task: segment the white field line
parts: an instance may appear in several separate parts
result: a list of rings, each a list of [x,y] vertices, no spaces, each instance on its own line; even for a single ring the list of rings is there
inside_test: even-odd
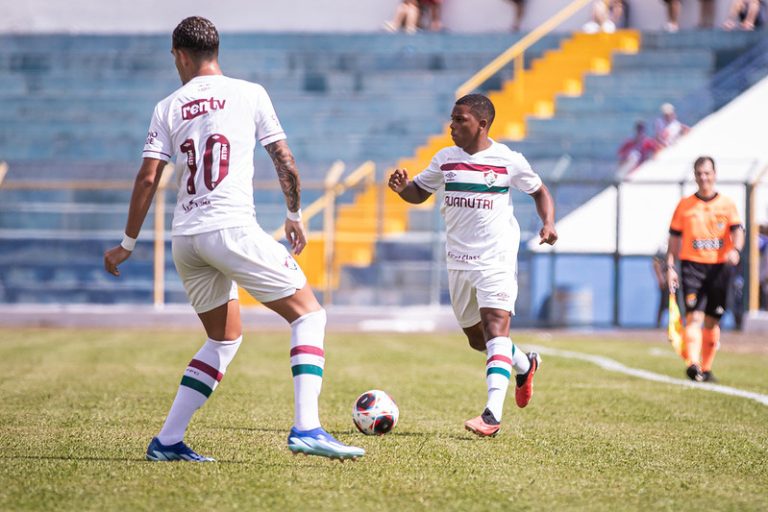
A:
[[[688,380],[670,377],[644,370],[628,367],[610,358],[582,353],[529,345],[530,349],[539,352],[540,354],[579,360],[592,363],[605,370],[620,373],[652,381],[709,391],[754,400],[768,407],[768,395],[746,391],[722,385],[709,383],[699,383]]]

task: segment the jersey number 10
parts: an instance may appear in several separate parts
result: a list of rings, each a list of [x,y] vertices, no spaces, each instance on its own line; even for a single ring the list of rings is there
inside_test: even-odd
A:
[[[203,159],[203,173],[205,186],[211,191],[227,176],[228,172],[230,149],[230,145],[228,140],[223,134],[211,134],[206,141]],[[185,140],[180,146],[180,151],[186,154],[187,167],[189,168],[190,175],[187,181],[186,189],[188,194],[192,195],[196,195],[195,176],[198,170],[197,165],[197,152],[195,147],[194,140],[190,138]],[[213,179],[213,172],[214,150],[217,152],[219,167],[216,180]]]

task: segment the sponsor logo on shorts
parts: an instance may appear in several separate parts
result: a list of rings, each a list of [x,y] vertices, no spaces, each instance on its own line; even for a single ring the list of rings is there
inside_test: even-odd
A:
[[[448,250],[447,257],[455,261],[461,261],[465,262],[470,261],[475,261],[480,259],[479,255],[458,254],[456,253]]]
[[[491,296],[502,301],[507,301],[510,299],[510,295],[508,293],[504,292],[498,292],[491,295]]]
[[[694,292],[690,294],[686,295],[685,300],[686,305],[690,308],[692,308],[696,306],[697,302],[697,296]]]
[[[722,306],[718,306],[715,310],[715,313],[719,315],[725,314],[724,313],[725,311],[723,307]]]

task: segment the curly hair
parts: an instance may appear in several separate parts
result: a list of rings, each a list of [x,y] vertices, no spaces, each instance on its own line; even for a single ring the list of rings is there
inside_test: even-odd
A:
[[[172,40],[172,47],[175,49],[183,49],[189,52],[196,58],[207,59],[213,58],[218,55],[219,39],[219,35],[216,28],[212,22],[205,18],[196,16],[188,17],[181,21],[173,31]]]
[[[495,119],[495,109],[493,103],[485,96],[481,94],[469,94],[458,99],[455,103],[455,105],[468,105],[473,115],[479,119],[487,119],[489,129]]]

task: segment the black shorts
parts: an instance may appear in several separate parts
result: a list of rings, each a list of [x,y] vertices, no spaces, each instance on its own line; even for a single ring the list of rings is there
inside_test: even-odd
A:
[[[725,312],[727,296],[735,267],[727,264],[707,264],[683,260],[681,264],[681,274],[682,288],[686,313],[697,311],[703,311],[705,315],[720,319]]]

